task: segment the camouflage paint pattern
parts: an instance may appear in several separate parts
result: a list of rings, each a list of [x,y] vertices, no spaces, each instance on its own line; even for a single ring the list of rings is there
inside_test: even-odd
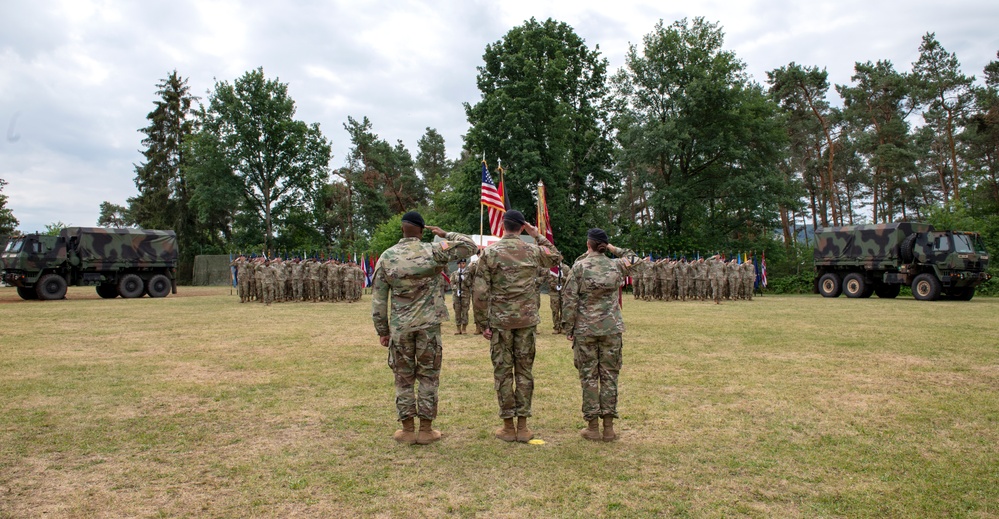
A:
[[[953,244],[954,236],[964,235],[973,242],[980,240],[977,234],[954,231],[936,231],[928,224],[908,222],[822,228],[817,231],[814,258],[817,279],[827,272],[843,271],[864,272],[873,276],[875,281],[883,281],[882,277],[909,283],[918,273],[933,272],[944,287],[973,287],[991,278],[986,272],[989,260],[988,251],[957,252]],[[935,244],[938,240],[947,245],[949,249],[936,249]],[[912,258],[906,258],[906,246],[911,247]]]
[[[69,227],[61,230],[58,236],[31,234],[22,237],[22,248],[18,253],[3,253],[4,278],[9,284],[21,286],[34,284],[44,271],[60,271],[70,284],[82,283],[84,275],[97,274],[102,278],[113,277],[118,271],[133,269],[156,269],[171,278],[179,256],[175,232],[124,228],[120,229],[83,227]]]

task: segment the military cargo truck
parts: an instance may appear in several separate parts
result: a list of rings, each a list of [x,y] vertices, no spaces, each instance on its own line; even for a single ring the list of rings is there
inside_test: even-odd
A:
[[[25,300],[38,299],[45,300],[64,299],[68,286],[95,286],[97,294],[103,298],[137,298],[147,294],[151,297],[165,297],[171,292],[176,293],[175,277],[178,254],[176,235],[173,231],[76,227],[62,229],[58,236],[30,234],[12,239],[2,254],[2,279],[9,285],[15,286],[20,297]]]
[[[936,231],[930,224],[909,222],[895,223],[821,228],[816,232],[814,292],[827,297],[838,297],[842,292],[852,298],[866,298],[874,294],[882,298],[896,298],[903,285],[911,287],[914,297],[919,300],[935,300],[941,298],[971,301],[976,287],[991,278],[987,271],[989,256],[978,233],[954,231]]]

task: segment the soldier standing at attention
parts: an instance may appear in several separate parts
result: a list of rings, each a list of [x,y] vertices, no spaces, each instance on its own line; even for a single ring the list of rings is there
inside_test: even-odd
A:
[[[468,289],[469,304],[471,307],[471,302],[473,298],[474,279],[476,275],[478,264],[477,260],[479,256],[473,256],[466,269],[469,282]],[[482,333],[481,324],[477,322],[475,324],[475,335],[481,335]],[[467,330],[465,330],[466,334]]]
[[[562,291],[564,287],[569,268],[564,262],[558,266],[556,271],[547,270],[549,277],[547,284],[550,298],[550,308],[552,313],[553,325],[553,334],[562,334]]]
[[[448,233],[437,227],[425,227],[436,235],[446,239],[440,243],[425,243],[420,241],[425,225],[421,215],[413,210],[402,217],[403,238],[380,256],[375,268],[372,293],[372,319],[381,344],[388,349],[388,364],[394,373],[398,416],[403,428],[394,434],[396,442],[428,444],[440,439],[440,432],[431,428],[438,411],[438,390],[442,353],[440,323],[448,316],[439,292],[438,277],[449,262],[471,256],[476,246],[470,237],[454,232]],[[420,420],[419,433],[415,429],[414,418],[418,416]],[[419,386],[415,396],[413,390],[418,380]]]
[[[618,287],[642,259],[630,250],[610,245],[606,232],[596,227],[587,232],[587,254],[575,263],[570,271],[564,293],[563,320],[567,338],[573,343],[574,365],[578,369],[582,390],[582,415],[588,426],[580,432],[585,439],[611,441],[617,438],[612,423],[617,416],[617,382],[622,363],[622,337],[624,327],[618,295]],[[600,417],[604,426],[602,436],[598,428]],[[606,257],[606,252],[613,254],[617,259]]]
[[[473,285],[474,321],[483,328],[483,336],[490,341],[490,353],[494,371],[495,386],[503,427],[495,431],[495,436],[501,440],[526,442],[534,436],[526,424],[530,416],[534,381],[532,371],[535,354],[535,331],[540,321],[536,285],[537,269],[555,267],[563,260],[559,251],[527,221],[520,211],[508,210],[503,217],[504,237],[481,252]],[[518,236],[525,230],[536,241],[533,245],[522,241]],[[517,417],[516,429],[513,421]]]
[[[458,261],[458,267],[450,276],[451,282],[453,286],[453,292],[452,301],[455,314],[456,334],[465,334],[468,321],[468,314],[470,306],[471,286],[471,277],[466,266],[466,260],[462,259]]]

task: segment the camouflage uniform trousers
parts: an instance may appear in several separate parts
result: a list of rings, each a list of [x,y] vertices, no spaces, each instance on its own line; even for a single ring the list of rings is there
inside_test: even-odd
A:
[[[238,290],[241,304],[250,300],[250,286],[248,278],[249,274],[243,272],[243,275],[238,277]]]
[[[396,404],[399,421],[414,417],[430,420],[436,419],[438,408],[438,394],[439,380],[442,358],[442,344],[439,324],[428,328],[406,332],[391,339],[388,349],[388,364],[395,376]]]
[[[550,306],[553,322],[553,333],[562,333],[562,300],[561,293],[555,290],[550,290]]]
[[[462,296],[453,295],[453,308],[455,315],[455,324],[459,326],[464,326],[468,324],[469,311],[471,300],[471,295],[470,291],[463,291]]]
[[[582,391],[582,412],[585,422],[599,417],[611,416],[617,419],[618,377],[622,364],[622,334],[600,336],[575,337],[573,342],[574,364],[578,370]]]
[[[723,298],[724,284],[724,279],[720,277],[712,277],[709,279],[712,292],[712,297],[715,302],[719,302]]]
[[[532,370],[536,352],[535,336],[536,326],[505,330],[501,329],[492,329],[493,334],[490,343],[491,360],[494,367],[494,385],[500,410],[500,418],[530,417],[534,382]]]

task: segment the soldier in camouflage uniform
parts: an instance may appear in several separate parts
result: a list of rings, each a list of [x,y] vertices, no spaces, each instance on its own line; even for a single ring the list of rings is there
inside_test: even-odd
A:
[[[469,279],[471,284],[469,290],[469,300],[471,304],[473,298],[474,282],[478,267],[477,257],[473,257],[469,262],[467,268]],[[475,322],[475,335],[481,335],[483,330],[480,323]],[[474,316],[472,320],[474,321]]]
[[[738,265],[737,260],[733,258],[728,263],[726,269],[726,285],[728,288],[728,292],[730,300],[737,300],[739,296]]]
[[[236,272],[237,290],[242,304],[249,300],[249,279],[252,275],[249,270],[248,266],[248,262],[245,256],[241,255],[233,261],[232,265],[236,267]]]
[[[712,293],[712,298],[716,304],[720,304],[720,301],[723,296],[724,282],[724,263],[717,254],[708,260],[708,275]]]
[[[458,261],[458,268],[450,274],[450,279],[452,286],[452,300],[455,317],[456,330],[455,334],[462,334],[466,333],[471,299],[472,281],[465,258]]]
[[[569,266],[564,263],[559,265],[556,271],[546,270],[548,274],[547,286],[550,299],[550,308],[552,313],[553,325],[553,334],[562,334],[562,293],[569,270]]]
[[[699,300],[703,301],[706,297],[707,275],[707,266],[703,257],[696,260],[692,265],[692,271],[694,278],[695,289],[694,292],[694,297]]]
[[[676,275],[677,275],[677,267],[678,263],[675,260],[667,259],[664,264],[664,268],[666,281],[666,301],[673,301],[677,299],[678,295],[678,287]]]
[[[743,298],[751,301],[754,295],[755,273],[755,266],[753,262],[747,260],[740,266],[743,286],[742,290]]]
[[[573,265],[568,278],[564,294],[563,322],[567,338],[573,343],[574,365],[578,369],[582,392],[582,415],[588,426],[580,432],[588,440],[612,441],[617,438],[612,423],[617,416],[617,382],[622,363],[622,336],[624,329],[619,300],[619,288],[635,266],[643,261],[632,251],[610,245],[606,233],[601,229],[589,229],[587,236],[587,254]],[[598,429],[600,417],[603,419],[603,434]],[[612,259],[605,255],[608,251],[619,259]]]
[[[490,352],[494,370],[495,389],[504,426],[495,432],[495,436],[504,441],[529,441],[534,435],[526,424],[531,412],[534,381],[532,371],[535,354],[535,331],[540,321],[536,285],[537,269],[557,266],[563,260],[559,251],[526,220],[520,211],[511,210],[504,213],[504,237],[487,248],[481,253],[473,286],[474,321],[483,327],[483,336],[490,341]],[[522,241],[519,236],[525,230],[537,242],[533,245]],[[514,416],[518,420],[515,429]]]
[[[450,261],[470,257],[476,246],[469,236],[453,232],[449,233],[432,226],[426,228],[446,240],[438,243],[426,243],[419,241],[425,226],[420,213],[408,212],[402,218],[403,239],[383,253],[376,264],[372,294],[372,318],[381,345],[388,348],[388,363],[395,376],[397,412],[403,428],[393,435],[397,442],[427,444],[439,440],[440,432],[431,428],[438,411],[438,390],[442,353],[440,323],[447,318],[447,311],[439,291],[440,274]],[[415,429],[414,419],[420,417],[419,433]],[[414,387],[418,381],[419,386],[415,396]]]

